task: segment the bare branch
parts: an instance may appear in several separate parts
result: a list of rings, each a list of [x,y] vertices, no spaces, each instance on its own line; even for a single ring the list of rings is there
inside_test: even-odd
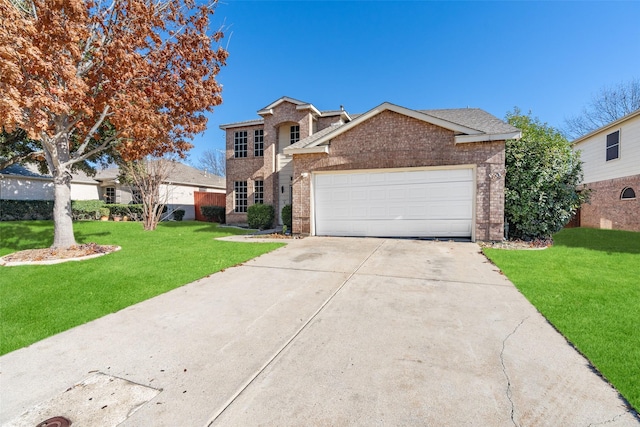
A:
[[[565,119],[565,127],[564,132],[571,137],[576,138],[591,132],[639,109],[640,109],[640,78],[635,78],[626,83],[620,83],[616,86],[602,88],[597,94],[593,95],[589,102],[579,115]]]

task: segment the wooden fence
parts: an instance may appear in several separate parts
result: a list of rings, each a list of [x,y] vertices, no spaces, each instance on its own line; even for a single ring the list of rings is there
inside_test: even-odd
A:
[[[204,192],[195,191],[194,196],[195,218],[199,221],[206,221],[206,218],[201,215],[200,208],[202,206],[207,206],[209,205],[226,207],[226,194],[222,193],[218,193]]]

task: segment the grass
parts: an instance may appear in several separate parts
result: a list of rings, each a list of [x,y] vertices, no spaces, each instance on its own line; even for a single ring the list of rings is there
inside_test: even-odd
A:
[[[121,246],[122,250],[95,259],[44,266],[26,266],[0,267],[0,355],[31,344],[42,339],[176,288],[226,268],[246,261],[282,246],[278,243],[246,243],[217,241],[215,237],[244,233],[244,229],[220,228],[215,223],[183,222],[161,223],[156,231],[144,231],[140,222],[75,222],[74,229],[77,243],[93,242]],[[0,256],[21,250],[51,246],[53,239],[53,224],[49,221],[30,221],[26,222],[0,222]]]
[[[543,251],[512,251],[496,249],[485,249],[485,253],[506,275],[525,296],[581,353],[585,355],[603,376],[610,381],[636,410],[640,410],[640,233],[620,231],[576,228],[564,230],[554,236],[554,246]]]

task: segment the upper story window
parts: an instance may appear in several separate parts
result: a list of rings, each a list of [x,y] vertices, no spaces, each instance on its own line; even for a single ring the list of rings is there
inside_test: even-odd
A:
[[[627,187],[623,189],[623,190],[620,198],[623,200],[632,200],[636,198],[636,195],[634,190],[630,187]]]
[[[255,180],[254,183],[254,204],[263,204],[264,202],[264,181],[262,180]]]
[[[234,135],[234,158],[242,158],[247,157],[247,143],[248,139],[247,135],[247,131],[236,131]]]
[[[237,213],[247,213],[247,181],[234,181],[234,211]]]
[[[255,130],[254,133],[254,156],[257,157],[263,157],[264,155],[264,131],[262,130]]]
[[[295,125],[290,127],[290,144],[294,144],[300,140],[300,127],[299,125]]]
[[[607,135],[606,140],[606,161],[614,160],[619,158],[619,152],[620,140],[619,142],[620,131],[617,131]]]

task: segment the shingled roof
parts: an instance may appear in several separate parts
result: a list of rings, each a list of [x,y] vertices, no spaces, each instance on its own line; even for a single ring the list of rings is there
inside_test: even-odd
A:
[[[384,111],[391,111],[402,114],[452,130],[455,136],[455,143],[468,143],[501,140],[516,138],[521,138],[520,130],[506,123],[485,111],[475,108],[428,110],[413,110],[389,103],[384,103],[363,114],[353,115],[353,120],[346,123],[338,123],[307,137],[284,149],[285,153],[289,154],[319,152],[327,152],[325,146],[329,140],[354,127],[374,116]]]
[[[226,188],[226,182],[225,178],[184,164],[179,162],[174,162],[167,180],[173,184],[181,184],[205,187]],[[114,180],[120,173],[119,168],[107,168],[97,172],[95,179],[101,181]]]
[[[425,114],[472,128],[487,134],[498,134],[514,132],[518,131],[518,129],[501,120],[487,112],[478,108],[460,108],[458,109],[447,109],[417,110]]]

